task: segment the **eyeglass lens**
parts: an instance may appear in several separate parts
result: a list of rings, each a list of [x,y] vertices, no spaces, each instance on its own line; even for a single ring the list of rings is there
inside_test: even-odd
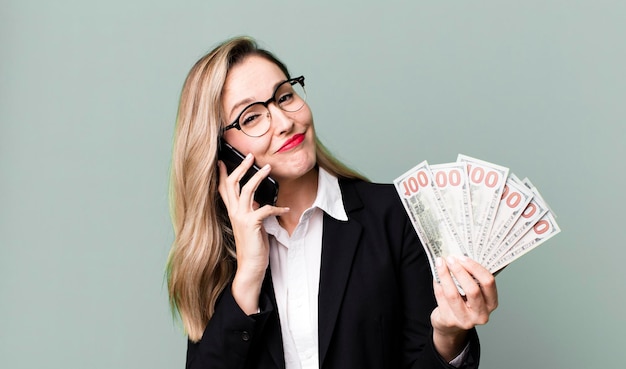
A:
[[[258,102],[247,107],[241,114],[239,118],[239,124],[243,132],[250,136],[260,136],[266,133],[269,129],[271,122],[271,118],[269,110],[262,102]],[[298,82],[294,80],[288,80],[279,85],[274,95],[275,104],[282,110],[288,112],[295,112],[302,108],[306,99],[306,94],[302,85]]]

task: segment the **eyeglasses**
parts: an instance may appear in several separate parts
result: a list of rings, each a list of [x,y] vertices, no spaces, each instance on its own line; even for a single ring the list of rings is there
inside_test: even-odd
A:
[[[304,76],[288,79],[277,86],[271,98],[264,102],[255,102],[247,106],[237,117],[233,122],[222,128],[222,133],[233,128],[240,130],[245,134],[251,137],[259,137],[268,132],[271,124],[271,115],[267,105],[273,102],[282,110],[286,112],[295,112],[301,109],[305,105],[306,97],[306,93],[304,87]]]

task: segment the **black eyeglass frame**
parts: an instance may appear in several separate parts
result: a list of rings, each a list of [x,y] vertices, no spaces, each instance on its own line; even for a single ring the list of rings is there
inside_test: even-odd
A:
[[[245,134],[249,136],[245,131],[243,131],[239,122],[241,116],[246,110],[252,106],[260,104],[267,108],[268,108],[269,104],[276,101],[276,94],[283,84],[290,83],[292,86],[297,83],[301,85],[304,90],[304,82],[305,76],[300,76],[294,78],[288,79],[278,85],[274,91],[271,98],[264,102],[260,101],[252,103],[248,105],[242,110],[234,121],[221,129],[222,134],[226,131],[235,128],[241,131]],[[250,136],[253,137],[259,137],[266,133],[267,131],[261,135],[257,136]],[[279,104],[277,102],[277,106],[283,111]],[[306,101],[306,97],[302,100]],[[294,111],[297,111],[302,108],[300,108]]]

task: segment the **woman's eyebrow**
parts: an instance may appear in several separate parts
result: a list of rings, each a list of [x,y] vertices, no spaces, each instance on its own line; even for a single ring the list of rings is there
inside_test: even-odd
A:
[[[240,101],[233,106],[229,114],[229,116],[232,116],[237,110],[246,105],[253,103],[254,101],[253,99],[249,97],[250,98],[246,98]]]
[[[248,97],[240,101],[233,106],[230,111],[229,116],[232,116],[235,111],[244,106],[255,102],[252,98]],[[275,93],[278,86],[287,81],[289,79],[287,79],[276,82],[273,86],[272,89],[272,93]],[[273,97],[273,95],[269,97]]]

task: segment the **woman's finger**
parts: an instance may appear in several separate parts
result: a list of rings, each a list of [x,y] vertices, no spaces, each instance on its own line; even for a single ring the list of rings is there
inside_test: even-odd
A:
[[[261,182],[270,174],[271,168],[269,164],[267,164],[256,172],[241,189],[240,197],[250,206],[253,206],[254,198],[254,194],[258,188]]]
[[[228,175],[227,172],[226,165],[220,160],[218,163],[219,176],[218,185],[218,191],[228,210],[229,207],[229,198],[227,188],[226,179]]]
[[[439,285],[444,302],[438,300],[438,304],[445,303],[446,306],[455,311],[463,311],[465,307],[465,302],[463,298],[460,294],[456,284],[452,276],[448,265],[445,260],[441,258],[437,258],[436,263],[439,280]]]
[[[484,304],[484,300],[479,282],[475,279],[471,273],[466,269],[462,263],[468,259],[467,257],[459,257],[451,256],[447,258],[448,266],[452,274],[456,279],[465,294],[465,303],[466,307],[483,310],[481,309]]]
[[[472,277],[480,288],[481,293],[485,303],[490,312],[494,310],[498,305],[498,296],[495,278],[491,272],[477,262],[469,258],[460,259],[460,263]]]
[[[240,164],[229,175],[224,163],[218,160],[218,166],[220,166],[220,174],[218,190],[226,204],[228,209],[232,208],[230,204],[235,204],[239,200],[241,191],[240,188],[240,182],[247,171],[253,164],[253,154],[248,154]]]

